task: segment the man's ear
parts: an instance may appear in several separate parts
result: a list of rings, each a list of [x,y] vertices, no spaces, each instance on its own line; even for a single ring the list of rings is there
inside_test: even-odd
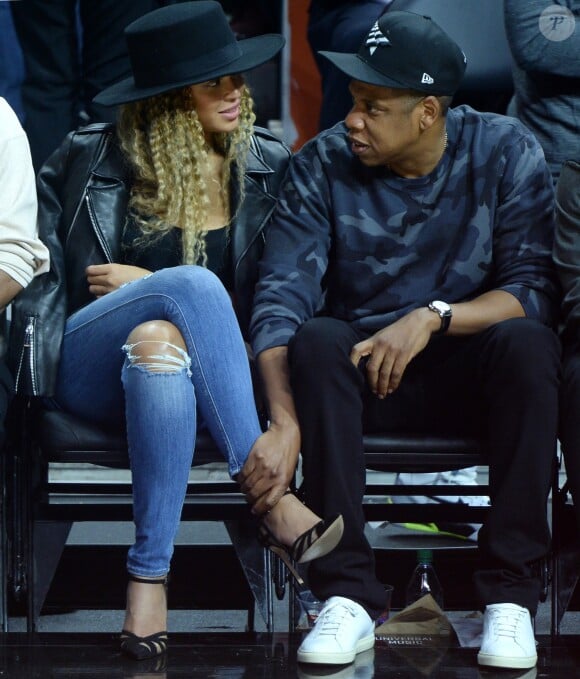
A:
[[[421,108],[420,125],[422,130],[426,130],[430,128],[440,116],[441,112],[441,106],[437,97],[430,95],[421,100]]]

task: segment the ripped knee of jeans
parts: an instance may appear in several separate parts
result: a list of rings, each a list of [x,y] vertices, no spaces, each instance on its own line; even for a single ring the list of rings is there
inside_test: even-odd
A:
[[[132,344],[125,344],[122,348],[126,354],[130,367],[139,367],[149,372],[170,373],[180,372],[185,369],[188,377],[191,377],[191,360],[189,356],[182,348],[168,342],[159,340],[141,340]]]

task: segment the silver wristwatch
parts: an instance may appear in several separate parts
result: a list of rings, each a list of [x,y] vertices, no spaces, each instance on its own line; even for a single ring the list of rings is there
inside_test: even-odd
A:
[[[448,330],[452,316],[452,310],[449,304],[440,300],[434,300],[428,304],[428,308],[439,315],[441,322],[440,329],[433,334],[443,334]]]

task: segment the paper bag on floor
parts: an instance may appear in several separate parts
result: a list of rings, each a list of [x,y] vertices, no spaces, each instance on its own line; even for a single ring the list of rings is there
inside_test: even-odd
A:
[[[431,595],[427,594],[391,617],[375,629],[377,639],[404,636],[417,638],[417,640],[435,637],[449,637],[452,633],[452,627],[445,614]]]

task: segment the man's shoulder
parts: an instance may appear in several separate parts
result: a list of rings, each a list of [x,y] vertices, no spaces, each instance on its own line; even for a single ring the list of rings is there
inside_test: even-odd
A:
[[[498,139],[503,138],[513,141],[523,136],[530,136],[531,134],[523,124],[517,118],[502,114],[490,112],[482,112],[474,109],[467,105],[460,105],[450,110],[448,115],[453,119],[460,128],[463,137],[476,136],[487,138],[494,138]]]
[[[353,157],[349,151],[347,128],[342,121],[332,127],[322,131],[317,134],[303,145],[300,150],[295,153],[295,158],[307,162],[311,162],[312,158],[317,156],[323,164],[335,164],[342,155],[350,160]]]
[[[341,148],[346,147],[348,140],[348,131],[344,121],[340,121],[331,127],[321,131],[314,136],[306,145],[313,143],[319,146],[337,147]]]

